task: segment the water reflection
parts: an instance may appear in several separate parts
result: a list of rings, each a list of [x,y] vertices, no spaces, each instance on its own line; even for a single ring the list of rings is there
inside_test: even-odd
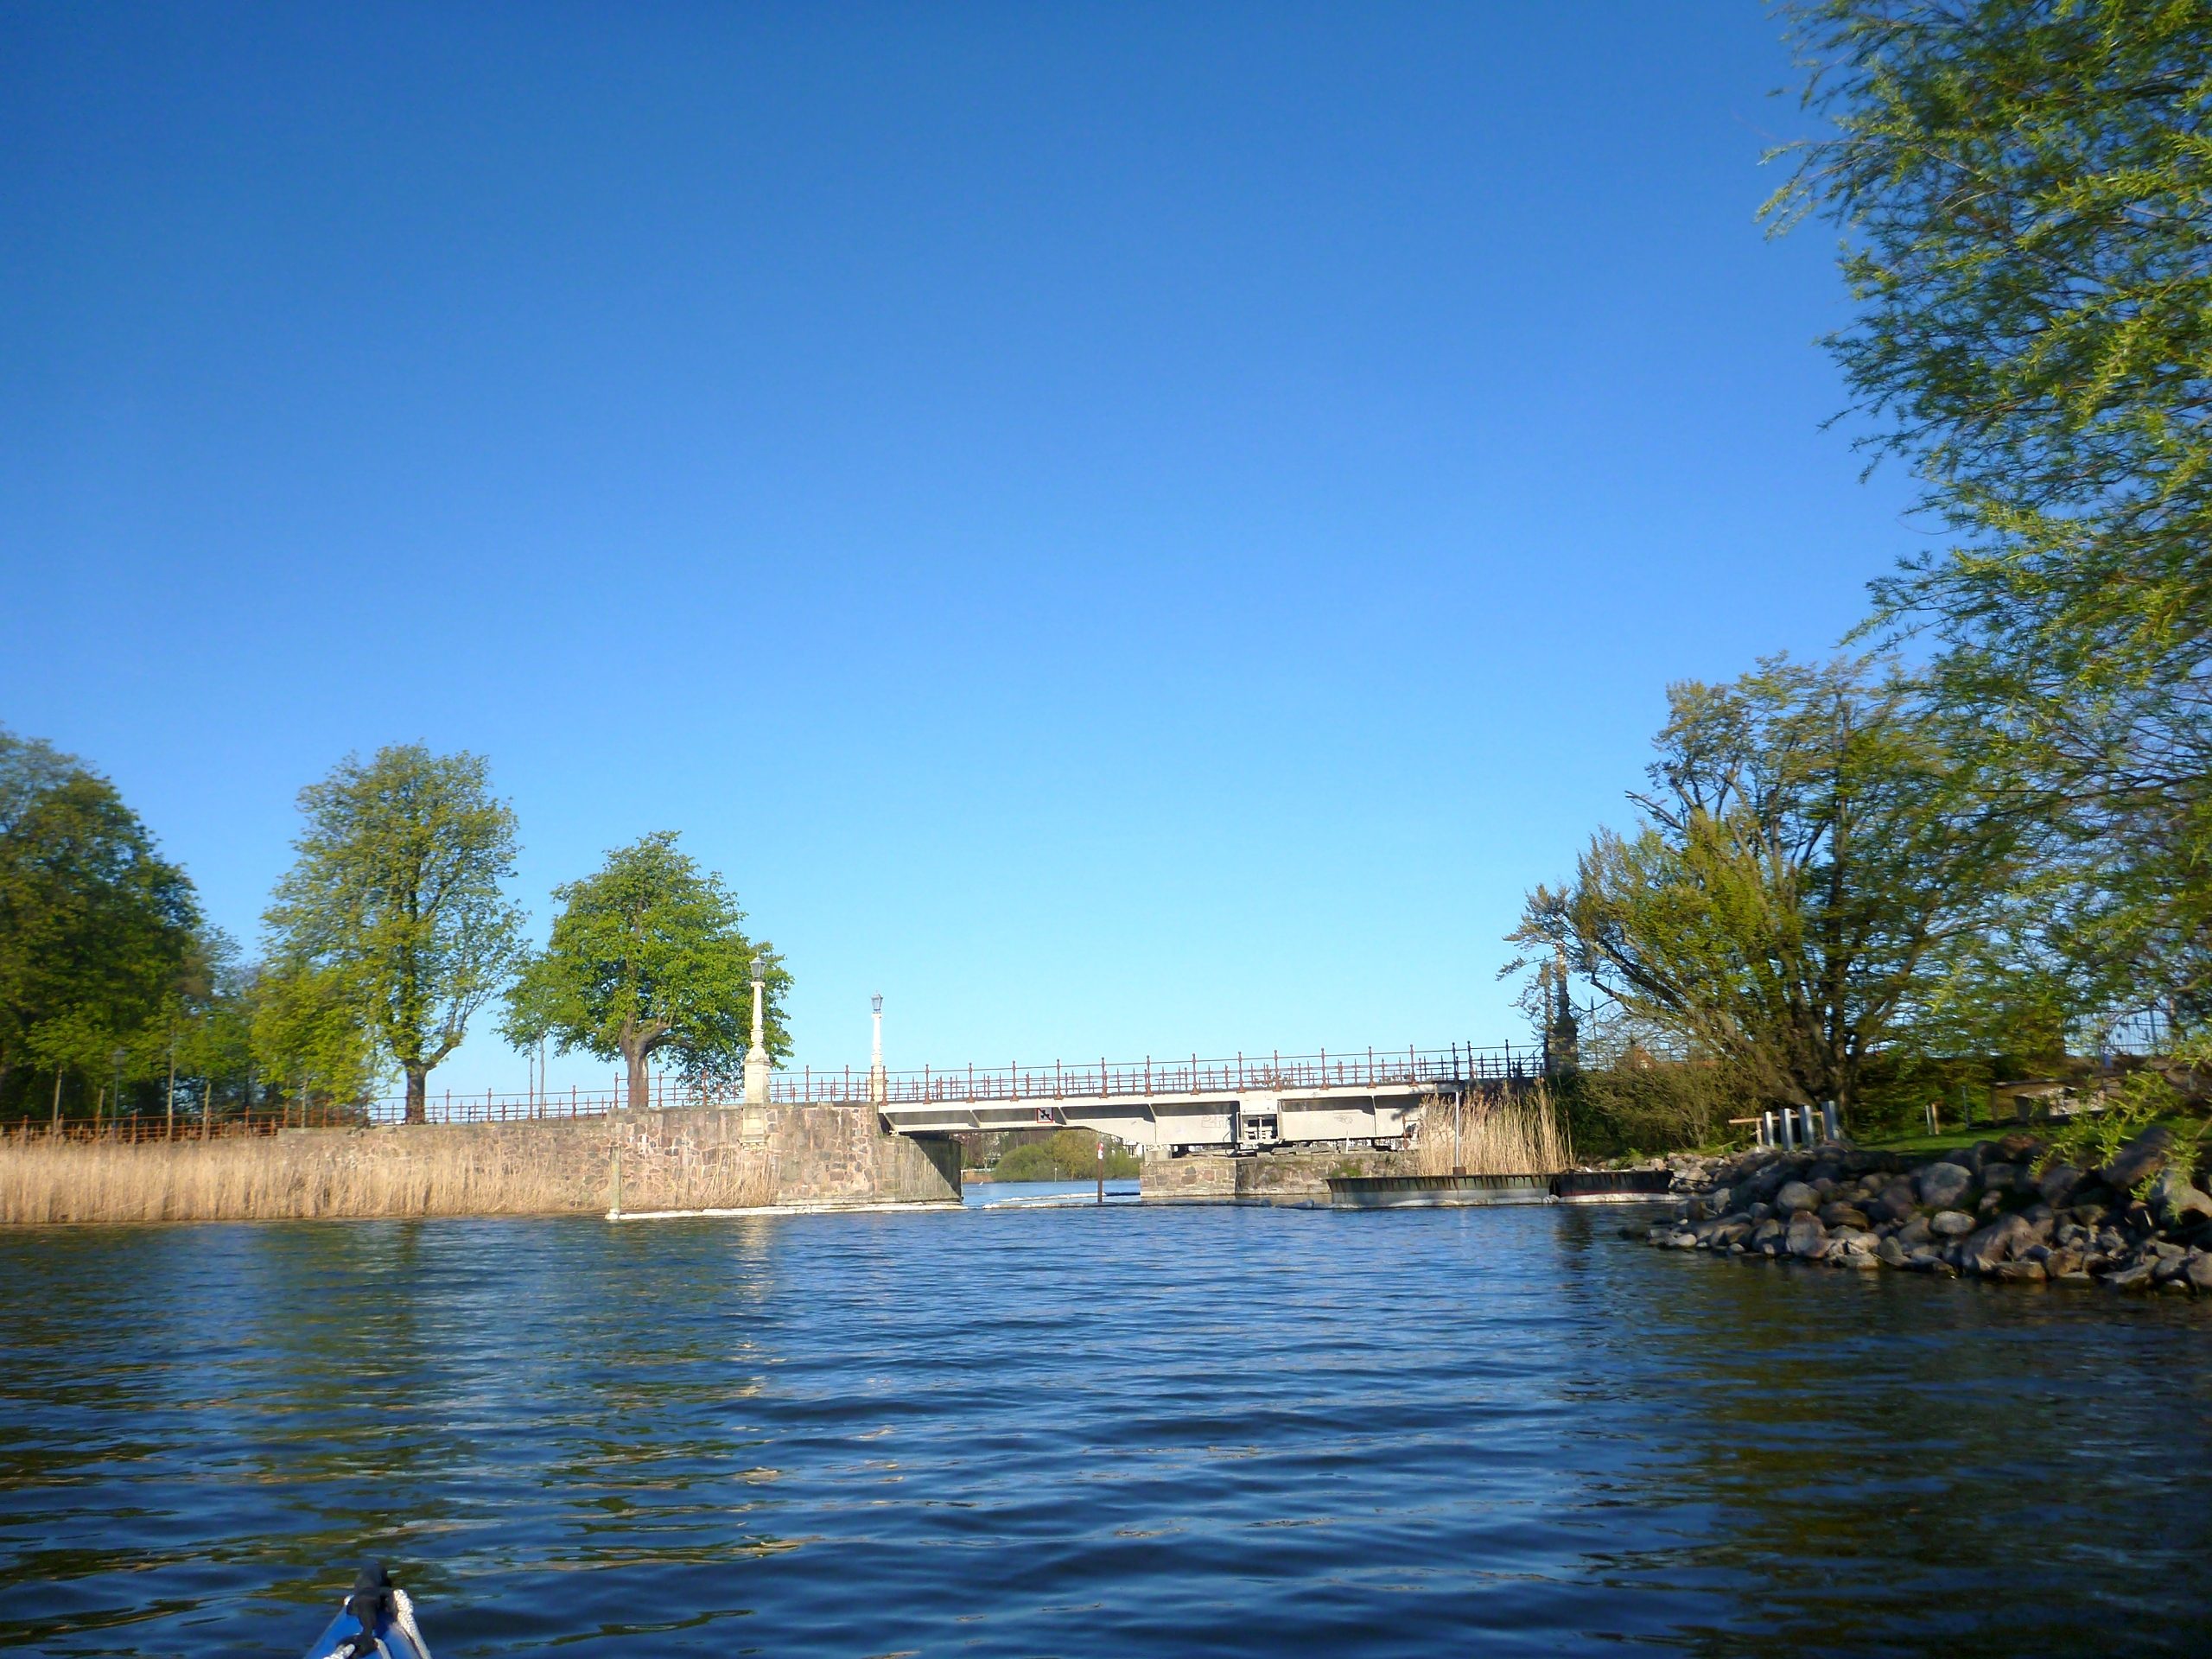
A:
[[[1588,1652],[1624,1644],[1718,1654],[2203,1650],[2212,1610],[2202,1484],[2212,1471],[2212,1310],[1654,1253],[1615,1237],[1619,1211],[1577,1208],[1365,1213],[1116,1207],[639,1224],[520,1221],[111,1230],[0,1236],[0,1647],[76,1656],[294,1651],[358,1559],[388,1555],[422,1593],[442,1653],[677,1653],[1456,1651],[1472,1646]]]

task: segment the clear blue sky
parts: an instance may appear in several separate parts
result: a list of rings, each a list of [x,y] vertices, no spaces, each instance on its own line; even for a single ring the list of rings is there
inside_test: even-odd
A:
[[[1522,1039],[1497,970],[1525,888],[1558,875],[1638,775],[1670,679],[1732,676],[1765,652],[1827,652],[1861,613],[1865,582],[1910,545],[1893,475],[1861,484],[1819,335],[1844,316],[1828,232],[1764,238],[1762,149],[1801,127],[1774,25],[1751,3],[1488,5],[54,7],[0,9],[0,546],[9,608],[0,721],[78,753],[114,778],[226,925],[248,940],[295,832],[294,793],[348,751],[402,740],[484,752],[523,820],[519,894],[543,927],[549,887],[661,826],[728,876],[798,976],[791,1012],[802,1060],[864,1062],[868,992],[882,989],[893,1065]],[[438,1079],[460,1088],[521,1077],[487,1030]]]

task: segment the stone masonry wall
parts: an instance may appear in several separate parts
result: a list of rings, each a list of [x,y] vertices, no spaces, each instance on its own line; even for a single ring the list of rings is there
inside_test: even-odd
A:
[[[1402,1152],[1363,1150],[1318,1152],[1266,1152],[1243,1156],[1218,1154],[1192,1154],[1178,1158],[1147,1150],[1141,1167],[1141,1198],[1147,1202],[1327,1203],[1326,1179],[1332,1175],[1369,1175],[1410,1173],[1412,1161]]]

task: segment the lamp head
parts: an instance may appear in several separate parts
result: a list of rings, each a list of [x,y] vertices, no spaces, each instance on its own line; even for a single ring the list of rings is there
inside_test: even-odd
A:
[[[751,979],[753,985],[757,987],[765,983],[767,969],[766,958],[764,952],[756,954],[751,963]]]
[[[873,994],[871,1000],[873,1011],[875,1014],[880,1015],[882,1010],[883,998],[881,993]]]

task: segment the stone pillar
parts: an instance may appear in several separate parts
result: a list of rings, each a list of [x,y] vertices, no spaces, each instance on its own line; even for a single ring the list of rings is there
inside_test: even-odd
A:
[[[882,996],[879,992],[872,997],[873,1018],[873,1034],[870,1067],[868,1076],[868,1097],[870,1102],[880,1106],[887,1102],[887,1076],[884,1064],[882,1045]]]

